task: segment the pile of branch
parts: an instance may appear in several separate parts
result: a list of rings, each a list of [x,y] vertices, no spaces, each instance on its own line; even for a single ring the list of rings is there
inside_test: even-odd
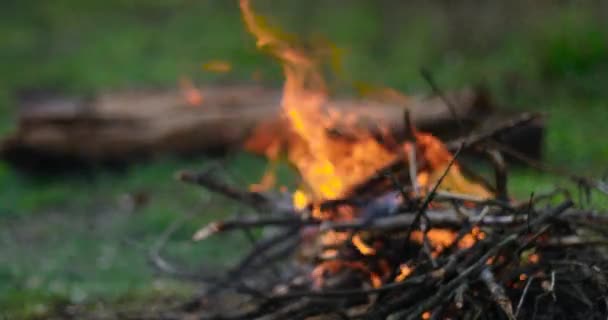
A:
[[[608,243],[608,216],[576,207],[568,195],[557,192],[535,196],[524,202],[507,201],[508,193],[504,185],[504,167],[496,166],[495,199],[483,199],[437,190],[441,180],[425,195],[412,195],[408,177],[393,179],[408,168],[393,164],[354,190],[351,197],[319,204],[322,210],[337,210],[345,206],[361,213],[372,208],[374,213],[346,221],[316,219],[309,209],[299,211],[290,206],[290,198],[262,193],[250,192],[225,182],[213,172],[182,172],[177,176],[180,180],[201,186],[251,207],[257,214],[212,222],[193,235],[197,241],[222,233],[243,232],[254,242],[251,248],[236,265],[224,273],[202,279],[206,284],[201,294],[185,305],[164,314],[163,318],[232,319],[603,319],[608,316],[608,256],[604,248]],[[491,130],[474,133],[446,144],[458,147],[451,164],[464,149],[488,146],[494,136],[522,121],[529,121],[526,117],[510,120]],[[376,189],[381,179],[392,181],[392,188],[384,189],[384,194],[402,195],[403,199],[395,208],[382,203],[383,197],[365,195],[367,190]],[[151,257],[155,265],[178,276],[194,277],[173,266],[156,254]],[[347,235],[348,240],[334,245],[314,243],[322,235],[335,232]],[[450,241],[439,246],[433,243],[432,233],[439,230],[452,235]],[[373,252],[365,252],[353,245],[355,236],[363,240]],[[558,197],[566,198],[558,204],[554,204]],[[264,230],[260,239],[256,230]],[[320,265],[329,266],[320,273]]]
[[[472,208],[468,197],[438,192],[418,200],[419,207],[400,210],[397,214],[375,219],[360,219],[344,222],[321,221],[304,214],[273,207],[274,200],[246,192],[237,197],[225,188],[217,188],[219,181],[209,174],[181,173],[182,180],[199,184],[250,204],[264,214],[211,223],[194,235],[198,241],[219,233],[269,228],[275,231],[272,235],[256,241],[248,254],[224,275],[215,278],[205,292],[187,306],[203,319],[419,319],[423,318],[440,319],[592,319],[608,317],[608,258],[602,248],[608,244],[608,217],[594,212],[574,208],[570,199],[556,206],[540,206],[543,196],[518,206],[479,200]],[[414,270],[404,280],[396,281],[389,277],[379,287],[371,287],[363,275],[346,268],[339,273],[330,275],[322,288],[313,287],[309,278],[310,271],[301,260],[294,266],[299,247],[306,246],[306,234],[312,227],[320,233],[335,231],[364,234],[367,243],[382,242],[381,246],[373,256],[364,255],[349,244],[340,247],[338,256],[330,258],[349,262],[364,261],[372,273],[379,266],[378,261],[388,261],[394,276],[398,274],[400,266],[406,264]],[[436,228],[452,230],[457,238],[438,254],[430,253],[426,237],[422,243],[412,240],[411,233],[419,230],[424,234]],[[485,236],[468,248],[456,245],[475,229],[481,230]],[[239,307],[219,307],[238,295]],[[435,206],[445,203],[444,209],[427,209],[430,196]],[[311,264],[323,263],[323,258],[317,256]]]

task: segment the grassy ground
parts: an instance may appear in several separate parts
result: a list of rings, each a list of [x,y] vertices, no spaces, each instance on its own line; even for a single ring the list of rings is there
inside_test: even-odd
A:
[[[348,6],[336,1],[295,1],[272,2],[254,2],[288,29],[317,38],[322,35],[343,49],[343,77],[397,88],[407,93],[424,93],[430,91],[418,74],[420,67],[430,68],[445,89],[477,83],[487,84],[501,103],[513,107],[549,112],[546,157],[552,165],[567,167],[578,173],[600,175],[608,158],[608,146],[603,140],[604,126],[608,121],[608,35],[604,3],[571,6],[533,5],[528,1],[492,2],[479,6],[422,3],[402,5],[392,1],[350,1]],[[0,309],[14,316],[42,314],[56,302],[111,301],[126,297],[148,297],[158,292],[181,294],[192,289],[155,276],[145,259],[145,251],[168,224],[190,212],[196,213],[168,245],[172,256],[194,267],[197,262],[226,262],[230,257],[224,253],[242,249],[242,243],[223,239],[193,247],[187,240],[192,231],[203,222],[235,210],[229,203],[210,198],[205,192],[173,182],[171,175],[179,168],[200,168],[219,160],[240,184],[255,181],[262,173],[264,162],[242,153],[222,159],[160,159],[128,168],[120,173],[103,170],[84,176],[56,177],[34,177],[17,172],[0,162]],[[22,89],[43,88],[83,94],[102,89],[138,86],[174,86],[182,75],[200,82],[248,82],[256,71],[268,84],[280,84],[280,72],[273,62],[258,53],[240,21],[236,2],[173,0],[160,2],[111,0],[107,1],[56,0],[52,1],[4,1],[0,7],[0,134],[14,128],[15,96]],[[510,181],[513,192],[523,197],[567,182],[519,169]],[[235,71],[225,76],[202,72],[201,64],[214,58],[230,61]],[[145,203],[131,209],[126,199],[131,195],[144,195]]]

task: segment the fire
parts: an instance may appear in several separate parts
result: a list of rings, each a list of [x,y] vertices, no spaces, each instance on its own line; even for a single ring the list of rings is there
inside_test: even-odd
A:
[[[399,266],[399,273],[395,279],[396,282],[401,282],[407,278],[413,271],[413,268],[412,268],[406,264],[403,264]]]
[[[457,238],[456,234],[453,230],[445,229],[435,228],[428,231],[426,235],[431,245],[434,249],[434,254],[436,255],[442,252],[447,247],[451,246]],[[477,241],[485,238],[485,233],[477,227],[472,228],[471,232],[463,236],[457,243],[458,248],[465,249],[472,247]],[[411,235],[411,240],[416,242],[422,244],[424,239],[424,234],[420,231],[414,231]]]
[[[341,114],[334,110],[325,110],[323,106],[327,99],[326,83],[320,71],[320,62],[287,42],[275,31],[264,25],[263,20],[252,12],[249,1],[244,0],[240,2],[244,21],[248,29],[257,39],[257,47],[268,52],[282,63],[285,80],[281,105],[284,116],[289,124],[291,136],[288,142],[287,155],[289,160],[298,170],[304,182],[303,187],[294,194],[294,205],[302,209],[304,198],[310,202],[337,199],[343,196],[354,186],[373,174],[385,165],[396,158],[397,153],[388,149],[375,139],[368,130],[349,125],[348,139],[330,135],[328,130],[339,125],[340,119],[356,119],[356,117]]]
[[[313,281],[316,288],[322,288],[324,283],[326,275],[332,275],[344,270],[348,269],[357,271],[369,277],[372,286],[376,288],[382,286],[382,279],[377,273],[371,272],[367,266],[362,262],[358,261],[330,260],[328,260],[330,261],[325,261],[316,266],[312,272]]]
[[[532,254],[528,257],[528,261],[533,264],[537,264],[540,260],[540,258],[539,254],[535,253],[533,254]]]
[[[411,143],[405,143],[399,148],[390,148],[379,142],[367,128],[360,125],[357,114],[328,109],[324,105],[328,98],[325,80],[321,71],[322,67],[321,58],[307,53],[286,39],[290,38],[279,31],[268,26],[264,19],[253,12],[249,0],[241,0],[240,5],[244,22],[249,32],[255,35],[257,47],[278,59],[282,65],[285,78],[281,103],[284,118],[289,126],[286,151],[289,162],[295,166],[303,181],[302,187],[294,193],[293,201],[296,208],[301,209],[308,204],[344,197],[356,185],[364,181],[382,168],[396,159],[399,154],[412,147]],[[417,149],[426,164],[418,174],[417,179],[420,186],[429,187],[436,183],[453,156],[440,140],[429,134],[416,132],[415,136]],[[456,163],[450,170],[441,187],[452,191],[477,195],[483,198],[492,196],[485,188],[464,178]],[[267,144],[267,149],[260,151],[272,158],[276,158],[279,144],[275,141]],[[336,128],[347,128],[346,138],[329,132]]]
[[[298,190],[294,192],[293,197],[293,203],[295,208],[299,210],[305,209],[309,202],[308,196],[302,191]]]
[[[376,250],[372,247],[366,244],[363,240],[359,234],[357,234],[353,236],[352,241],[353,245],[358,249],[361,254],[366,255],[374,255],[376,254]]]
[[[248,148],[264,155],[273,161],[278,159],[281,152],[286,153],[288,161],[296,168],[302,180],[301,186],[292,194],[293,207],[303,212],[309,209],[312,217],[321,220],[351,220],[357,217],[358,212],[351,206],[342,206],[327,212],[320,209],[320,202],[347,197],[352,189],[403,155],[415,150],[417,166],[416,179],[422,195],[436,184],[447,168],[453,156],[442,142],[430,134],[414,131],[414,141],[400,144],[380,142],[356,114],[329,109],[325,106],[328,99],[327,85],[322,73],[322,54],[306,52],[292,42],[292,38],[269,26],[264,19],[253,12],[249,0],[239,0],[242,16],[247,29],[256,39],[257,47],[277,59],[281,64],[285,80],[282,93],[281,105],[284,134],[269,135],[264,132],[273,126],[259,128],[260,136],[254,135],[247,144]],[[331,231],[320,234],[319,241],[322,248],[319,257],[336,259],[319,263],[313,271],[312,276],[317,286],[321,286],[325,275],[335,273],[346,267],[367,274],[374,287],[381,286],[383,277],[391,274],[391,266],[369,266],[361,261],[340,261],[335,247],[350,241],[360,254],[366,256],[378,254],[379,249],[365,242],[361,234]],[[453,164],[439,188],[487,199],[493,196],[485,187],[467,179],[462,175],[459,165]],[[456,233],[446,229],[431,229],[426,234],[434,250],[434,254],[438,254],[456,240]],[[459,242],[459,246],[465,248],[471,246],[484,235],[477,229]],[[274,182],[274,175],[267,173],[260,184],[252,186],[255,191],[268,189]],[[402,281],[414,270],[404,264],[395,280]],[[422,243],[424,235],[420,232],[413,232],[412,240]],[[391,91],[389,97],[407,100],[405,96]],[[388,129],[380,127],[381,134],[391,138]],[[378,273],[375,269],[387,269]]]

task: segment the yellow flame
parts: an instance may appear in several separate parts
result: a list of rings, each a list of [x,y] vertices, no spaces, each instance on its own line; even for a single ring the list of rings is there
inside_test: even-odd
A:
[[[293,194],[292,199],[293,197],[293,203],[295,208],[299,210],[301,210],[307,207],[309,200],[305,193],[304,192],[300,190],[296,190]]]
[[[371,175],[384,165],[394,159],[396,155],[377,142],[367,130],[355,130],[356,142],[331,137],[327,130],[334,127],[339,119],[353,118],[335,111],[329,111],[323,108],[327,98],[326,84],[320,69],[320,63],[317,59],[289,41],[290,37],[272,28],[259,16],[254,13],[248,0],[241,0],[241,9],[246,28],[257,38],[257,47],[269,53],[281,62],[285,79],[281,107],[293,133],[297,138],[289,141],[288,160],[295,165],[303,179],[307,191],[299,190],[308,194],[308,201],[318,201],[338,198],[345,195],[350,188]],[[304,197],[298,196],[296,200],[300,201]],[[302,207],[302,203],[298,202],[297,206]]]
[[[302,210],[310,206],[312,217],[322,220],[351,220],[356,217],[356,211],[352,207],[340,206],[330,211],[320,209],[320,202],[345,197],[356,186],[396,159],[402,153],[409,154],[409,150],[416,150],[416,156],[421,163],[415,177],[421,193],[427,192],[437,183],[451,161],[453,156],[439,139],[429,134],[414,132],[415,143],[409,142],[398,145],[392,138],[389,130],[381,125],[378,130],[383,139],[377,139],[366,126],[362,126],[359,114],[326,108],[328,98],[326,82],[321,71],[324,65],[319,52],[307,52],[294,42],[292,37],[271,26],[260,16],[254,13],[249,0],[240,0],[242,16],[247,29],[256,39],[257,47],[277,59],[281,64],[285,79],[281,101],[283,121],[279,126],[268,126],[264,138],[247,144],[272,160],[277,160],[280,152],[286,152],[289,162],[295,166],[303,181],[302,187],[293,193],[292,199],[295,209]],[[375,287],[381,286],[383,277],[387,278],[393,268],[385,266],[386,271],[377,275],[378,266],[372,267],[361,261],[343,261],[335,259],[322,262],[315,267],[312,273],[315,285],[321,286],[326,273],[337,273],[344,267],[357,270],[369,276],[370,283]],[[484,198],[493,196],[485,187],[464,177],[457,162],[451,167],[439,188]],[[332,231],[321,234],[317,241],[323,248],[319,254],[321,258],[339,257],[339,251],[334,249],[349,240],[349,233]],[[456,240],[456,232],[445,229],[430,229],[427,235],[433,248],[432,255],[436,256]],[[392,89],[380,89],[363,86],[364,94],[399,105],[405,105],[409,98]],[[375,248],[365,243],[360,234],[352,236],[352,244],[364,255],[376,254]],[[469,247],[486,235],[476,228],[457,244],[462,247]],[[410,266],[402,265],[395,281],[402,281],[414,271]],[[268,187],[274,183],[274,176],[266,174],[256,190]],[[412,240],[422,242],[425,235],[418,231],[411,233]],[[337,50],[330,50],[334,65],[337,60]]]

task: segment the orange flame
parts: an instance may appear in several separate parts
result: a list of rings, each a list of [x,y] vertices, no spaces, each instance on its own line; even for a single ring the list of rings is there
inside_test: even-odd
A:
[[[289,162],[294,165],[302,179],[302,186],[292,194],[293,207],[299,210],[312,207],[312,217],[322,220],[348,220],[357,217],[353,207],[339,207],[331,212],[321,211],[319,202],[345,197],[356,186],[399,157],[401,153],[408,154],[411,150],[415,150],[418,171],[415,178],[423,193],[436,184],[450,163],[453,156],[439,139],[429,134],[414,132],[415,143],[406,142],[401,145],[381,143],[366,126],[361,125],[361,120],[357,114],[337,111],[326,107],[328,96],[325,80],[322,73],[322,57],[306,52],[292,42],[293,38],[269,26],[264,19],[254,13],[249,0],[240,0],[242,17],[248,31],[255,36],[257,48],[271,55],[281,63],[285,80],[282,93],[281,106],[284,125],[260,127],[260,140],[256,141],[257,134],[247,142],[247,148],[263,154],[273,161],[277,159],[280,151],[286,152]],[[338,272],[345,267],[368,275],[369,282],[375,287],[380,286],[392,269],[387,266],[370,267],[361,261],[343,261],[336,259],[322,262],[315,267],[312,273],[315,285],[321,288],[325,274]],[[367,244],[358,232],[351,237],[349,233],[330,231],[322,234],[318,240],[323,248],[318,257],[327,258],[338,258],[338,251],[334,248],[350,240],[361,255],[377,255],[376,248]],[[493,196],[485,187],[464,177],[458,164],[454,164],[449,170],[439,189],[487,198]],[[432,229],[426,234],[436,255],[456,241],[456,233],[446,229]],[[475,229],[458,242],[459,247],[467,248],[486,235],[478,229]],[[408,98],[393,90],[375,91],[380,97],[405,104]],[[254,190],[268,189],[274,182],[274,175],[266,174],[260,184],[253,186]],[[402,265],[395,281],[402,281],[414,271],[410,266]],[[422,243],[424,235],[420,232],[413,232],[410,239]],[[389,130],[380,127],[381,134],[390,138]],[[370,270],[387,269],[379,274]],[[267,134],[274,129],[282,134]]]
[[[308,201],[316,201],[336,199],[344,195],[353,186],[367,178],[395,158],[396,154],[382,146],[368,131],[349,126],[349,139],[330,136],[328,129],[335,127],[341,119],[350,118],[333,110],[324,110],[323,106],[327,99],[326,84],[320,71],[320,62],[287,41],[284,36],[265,25],[263,20],[253,12],[249,0],[240,0],[243,18],[248,29],[257,39],[257,47],[268,52],[282,63],[285,80],[281,106],[294,138],[289,140],[288,157],[289,161],[296,166],[305,184],[294,197],[295,206],[302,207],[304,197]]]
[[[343,270],[348,269],[354,270],[366,275],[369,276],[372,286],[376,288],[382,286],[382,279],[377,273],[371,272],[365,264],[359,261],[328,260],[321,263],[314,268],[311,274],[315,287],[320,288],[323,286],[325,279],[325,275],[332,275],[337,273]]]

